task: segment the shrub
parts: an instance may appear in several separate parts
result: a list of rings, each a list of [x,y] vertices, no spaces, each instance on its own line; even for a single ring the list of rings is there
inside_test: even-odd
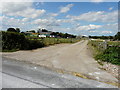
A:
[[[26,40],[23,34],[12,32],[2,32],[2,49],[4,50],[5,49],[10,50],[14,49],[18,49],[22,48],[22,45],[23,47]]]
[[[2,32],[2,50],[4,51],[11,50],[9,51],[15,50],[13,51],[18,50],[27,50],[34,49],[38,48],[43,47],[43,43],[37,40],[30,40],[26,39],[24,35],[19,33],[11,32]]]
[[[25,49],[29,49],[30,50],[40,48],[44,46],[44,44],[38,40],[29,40],[27,45],[29,46]]]
[[[113,64],[120,65],[120,61],[118,53],[119,55],[120,51],[120,47],[110,47],[108,48],[102,53],[95,56],[96,60],[101,60],[105,62],[109,62]]]

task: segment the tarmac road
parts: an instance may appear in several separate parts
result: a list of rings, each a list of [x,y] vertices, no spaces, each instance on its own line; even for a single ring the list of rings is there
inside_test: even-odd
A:
[[[117,87],[103,83],[97,81],[91,80],[80,78],[67,74],[61,74],[44,67],[42,67],[27,63],[18,61],[10,60],[12,59],[3,58],[2,67],[2,87],[5,88],[117,88]]]

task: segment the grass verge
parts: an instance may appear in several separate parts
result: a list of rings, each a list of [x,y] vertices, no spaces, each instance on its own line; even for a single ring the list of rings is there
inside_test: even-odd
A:
[[[89,43],[88,44],[91,49],[93,53],[93,57],[97,60],[100,65],[102,65],[102,62],[108,62],[116,65],[120,65],[120,61],[118,53],[119,55],[120,51],[119,43],[115,44],[117,43],[113,42],[113,45],[111,41],[110,44],[112,44],[112,46],[113,47],[106,47],[108,48],[104,50],[100,50],[98,47],[99,45],[99,41],[89,41]]]

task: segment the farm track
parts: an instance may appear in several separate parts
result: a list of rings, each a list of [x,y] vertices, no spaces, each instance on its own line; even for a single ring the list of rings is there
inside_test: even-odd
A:
[[[79,76],[85,78],[82,76],[88,77],[86,78],[94,79],[98,81],[110,83],[116,83],[118,82],[117,79],[110,74],[103,70],[99,68],[100,66],[94,59],[93,57],[92,57],[87,45],[88,41],[87,40],[83,40],[77,43],[71,44],[61,44],[52,46],[39,49],[28,51],[19,51],[11,53],[3,53],[3,57],[4,57],[21,61],[29,62],[30,63],[47,67],[53,69],[58,69],[64,72],[64,70],[69,72],[73,72],[74,75]]]

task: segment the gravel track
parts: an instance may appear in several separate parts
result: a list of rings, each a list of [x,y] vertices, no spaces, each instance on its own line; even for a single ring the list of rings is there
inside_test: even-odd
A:
[[[3,53],[3,57],[5,57],[18,60],[20,61],[24,61],[39,65],[45,66],[49,68],[52,68],[64,70],[72,72],[78,72],[76,73],[81,74],[87,76],[89,78],[104,82],[113,83],[119,82],[118,81],[115,77],[103,70],[99,68],[100,66],[94,59],[90,54],[90,52],[87,45],[88,41],[89,40],[82,40],[82,41],[72,44],[60,44],[51,46],[38,49],[34,50],[23,51],[19,51],[10,53]]]

